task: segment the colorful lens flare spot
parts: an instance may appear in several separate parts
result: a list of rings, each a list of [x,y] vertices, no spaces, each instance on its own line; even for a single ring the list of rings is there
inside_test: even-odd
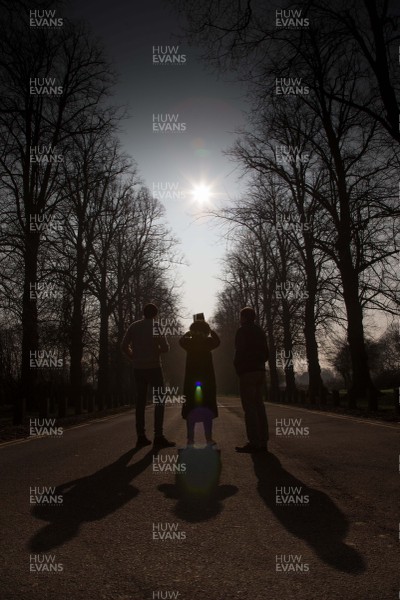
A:
[[[203,399],[203,395],[202,391],[201,382],[196,382],[195,395],[195,400],[196,404],[201,404]]]
[[[201,138],[196,138],[192,140],[192,146],[197,157],[205,157],[209,155],[209,150],[206,149],[205,144],[205,140]]]

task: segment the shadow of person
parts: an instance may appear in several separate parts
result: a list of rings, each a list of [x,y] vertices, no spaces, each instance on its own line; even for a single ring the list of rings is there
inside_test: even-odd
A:
[[[222,467],[220,451],[207,447],[205,448],[188,448],[178,451],[178,459],[177,463],[179,471],[176,475],[175,484],[163,484],[157,487],[168,498],[178,500],[172,512],[182,520],[193,523],[211,519],[221,512],[223,507],[222,501],[238,492],[237,486],[227,485],[219,485],[220,476]]]
[[[252,454],[254,470],[258,480],[258,492],[266,504],[287,530],[299,538],[303,539],[315,552],[321,560],[338,570],[349,573],[362,573],[366,568],[364,558],[353,547],[346,545],[343,541],[348,531],[349,523],[347,518],[330,498],[324,493],[308,486],[284,469],[276,456],[269,454]],[[286,494],[294,491],[293,488],[301,488],[294,495],[310,498],[306,506],[283,505],[276,502],[276,488],[285,488]]]
[[[61,484],[55,490],[54,495],[62,495],[63,501],[60,506],[48,505],[35,505],[31,512],[34,517],[50,522],[33,536],[29,542],[29,549],[34,552],[44,552],[62,545],[77,535],[82,523],[99,520],[114,512],[138,495],[139,490],[130,485],[131,480],[144,471],[152,463],[153,449],[137,462],[128,466],[129,461],[137,451],[134,447],[111,464],[90,475]]]

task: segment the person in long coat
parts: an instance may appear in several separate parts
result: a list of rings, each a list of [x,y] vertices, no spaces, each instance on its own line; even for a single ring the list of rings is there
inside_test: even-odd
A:
[[[207,443],[212,445],[216,443],[212,440],[212,420],[218,416],[218,411],[216,397],[216,383],[212,355],[212,351],[220,345],[220,340],[218,336],[205,321],[196,321],[190,325],[190,330],[179,341],[180,346],[187,352],[184,386],[184,395],[186,399],[182,409],[182,416],[187,422],[187,445],[194,445],[195,422],[202,422]]]

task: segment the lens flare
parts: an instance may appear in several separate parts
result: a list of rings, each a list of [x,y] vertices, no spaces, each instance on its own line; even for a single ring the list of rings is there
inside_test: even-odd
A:
[[[202,404],[203,398],[203,394],[201,384],[202,386],[201,382],[196,382],[195,395],[194,393],[195,399],[195,403],[198,405]]]
[[[194,201],[201,205],[210,203],[211,198],[212,194],[211,187],[208,185],[201,183],[202,184],[195,185],[191,193],[193,197]]]

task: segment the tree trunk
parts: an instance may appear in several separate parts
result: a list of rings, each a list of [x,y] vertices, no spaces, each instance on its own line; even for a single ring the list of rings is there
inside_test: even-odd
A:
[[[365,345],[362,307],[359,299],[358,284],[358,278],[351,261],[350,251],[345,248],[339,250],[340,254],[340,265],[341,277],[343,285],[343,292],[348,324],[347,329],[349,348],[352,366],[352,385],[349,391],[350,403],[351,407],[356,407],[357,399],[366,397],[368,389],[374,393],[375,389],[371,380],[368,364],[368,359]]]
[[[22,423],[24,416],[24,405],[29,407],[29,401],[33,396],[34,388],[37,378],[37,370],[30,367],[31,352],[37,351],[39,345],[37,299],[31,299],[31,284],[37,284],[37,264],[40,238],[39,234],[28,231],[25,236],[24,276],[22,309],[22,349],[21,372],[21,387],[18,395],[17,404],[15,408],[14,423],[18,424]]]
[[[366,397],[366,390],[370,389],[374,394],[376,390],[371,381],[365,345],[363,323],[363,313],[359,295],[358,279],[359,275],[353,264],[353,260],[351,247],[352,241],[352,222],[350,208],[350,201],[346,181],[346,174],[341,154],[339,142],[325,106],[323,106],[323,120],[334,163],[340,209],[336,225],[337,233],[337,241],[338,265],[343,286],[343,295],[347,317],[347,331],[352,367],[352,386],[349,392],[350,407],[356,407],[357,398]]]
[[[126,381],[124,377],[124,367],[121,349],[121,346],[125,331],[122,287],[120,284],[117,299],[117,305],[116,309],[117,317],[117,321],[116,325],[117,329],[117,346],[115,354],[115,373],[113,379],[113,384],[118,402],[118,404],[124,404],[124,392],[126,388]],[[123,273],[121,259],[122,247],[120,245],[118,255],[118,282],[122,281]]]
[[[72,315],[70,329],[70,381],[75,410],[75,414],[81,414],[82,410],[82,397],[83,375],[82,365],[83,353],[83,316],[82,309],[84,289],[84,282],[85,266],[82,243],[81,222],[78,233],[76,258],[77,262],[76,280],[74,286]]]
[[[306,352],[308,364],[309,384],[309,396],[311,403],[315,403],[317,397],[319,397],[323,388],[323,382],[321,376],[321,370],[319,360],[318,346],[316,338],[315,308],[317,289],[317,278],[315,265],[311,247],[307,239],[305,240],[306,248],[306,261],[305,265],[306,273],[306,286],[308,294],[305,305],[305,320],[304,329]]]
[[[82,392],[83,376],[82,369],[83,347],[83,322],[82,307],[83,289],[81,280],[76,286],[73,298],[73,308],[70,331],[70,380],[72,392],[74,400],[75,414],[80,414],[82,411]]]
[[[106,290],[103,288],[99,298],[100,304],[100,325],[99,348],[99,362],[98,381],[97,394],[99,401],[99,408],[103,409],[105,405],[111,408],[111,402],[109,386],[109,315]]]
[[[268,302],[264,306],[266,318],[266,323],[268,343],[269,357],[270,385],[270,401],[279,401],[279,378],[276,363],[276,348],[273,325],[274,323],[270,308],[272,303]],[[264,296],[265,300],[266,296]]]
[[[286,396],[287,400],[292,401],[294,400],[296,392],[295,376],[293,360],[293,342],[291,330],[291,322],[290,311],[287,303],[284,299],[283,304],[282,311],[284,342],[284,352],[286,362],[289,358],[292,362],[292,364],[285,364],[284,373],[285,371],[286,391]]]

